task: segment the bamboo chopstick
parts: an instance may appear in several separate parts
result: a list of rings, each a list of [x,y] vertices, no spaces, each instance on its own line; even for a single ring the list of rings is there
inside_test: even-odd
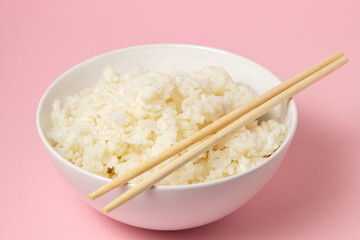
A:
[[[344,55],[340,52],[335,54],[311,67],[270,90],[236,109],[209,125],[203,128],[191,136],[174,145],[167,150],[158,154],[125,174],[119,176],[101,187],[89,195],[89,199],[93,200],[101,196],[115,188],[120,186],[126,183],[130,180],[154,167],[169,158],[184,150],[196,142],[197,142],[214,133],[225,126],[229,124],[241,116],[275,96],[281,92],[317,71]]]
[[[348,59],[344,56],[339,57],[341,58],[336,57],[334,61],[329,63],[318,70],[309,74],[309,69],[298,75],[305,76],[303,80],[293,84],[289,84],[287,89],[284,87],[281,92],[267,101],[265,101],[260,105],[249,111],[229,125],[220,130],[210,137],[201,142],[193,148],[179,157],[157,172],[130,189],[112,202],[103,208],[103,212],[107,213],[131,199],[152,186],[201,153],[207,150],[214,145],[245,125],[250,121],[254,120],[270,110],[277,105],[286,100],[337,69],[347,63]],[[315,66],[311,70],[316,69]]]

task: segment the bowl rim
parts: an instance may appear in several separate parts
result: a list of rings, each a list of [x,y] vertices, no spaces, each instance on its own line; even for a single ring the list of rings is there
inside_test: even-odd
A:
[[[280,83],[282,82],[277,76],[265,67],[254,61],[234,53],[211,47],[190,44],[168,43],[162,43],[158,44],[149,44],[133,46],[110,51],[90,58],[75,65],[63,73],[58,77],[47,87],[40,100],[37,108],[36,117],[36,121],[37,131],[44,146],[51,154],[55,156],[56,160],[62,162],[67,166],[72,168],[80,174],[109,183],[111,179],[90,172],[71,163],[57,152],[50,144],[42,129],[40,117],[44,104],[46,98],[57,83],[58,82],[67,75],[71,73],[81,66],[89,63],[107,55],[116,54],[127,51],[157,47],[165,47],[178,48],[195,49],[208,51],[226,55],[230,55],[247,61],[257,66],[274,77],[274,79]],[[288,100],[288,106],[291,116],[291,123],[284,141],[278,149],[273,154],[260,164],[244,172],[223,178],[205,182],[183,185],[170,185],[152,186],[151,189],[166,190],[175,190],[199,188],[221,184],[247,175],[257,171],[268,164],[284,150],[287,148],[294,136],[297,127],[298,117],[297,108],[294,99],[292,98]],[[127,183],[123,185],[134,186],[137,184],[131,183]]]

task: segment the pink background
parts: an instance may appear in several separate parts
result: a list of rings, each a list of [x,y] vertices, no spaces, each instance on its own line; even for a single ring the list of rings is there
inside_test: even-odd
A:
[[[355,0],[299,1],[194,1],[56,1],[0,1],[0,151],[0,239],[200,239],[360,239],[360,132],[359,128],[360,74],[360,31],[359,2]],[[90,57],[115,49],[148,43],[188,43],[219,48],[239,54],[259,62],[284,80],[337,51],[343,51],[350,59],[349,64],[295,97],[299,113],[298,129],[293,143],[283,164],[265,188],[245,205],[227,217],[206,226],[184,231],[166,232],[143,230],[111,220],[86,205],[60,177],[48,159],[38,137],[35,125],[35,114],[37,105],[43,92],[59,75],[74,65]]]

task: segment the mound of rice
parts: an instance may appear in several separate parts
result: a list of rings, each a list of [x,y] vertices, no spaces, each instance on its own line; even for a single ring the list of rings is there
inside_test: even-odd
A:
[[[200,129],[255,97],[254,93],[245,85],[235,82],[222,67],[206,66],[191,75],[177,72],[160,72],[152,71],[141,68],[137,71],[126,73],[116,73],[112,67],[106,67],[98,83],[94,88],[86,89],[75,95],[67,97],[63,104],[57,99],[53,104],[53,109],[51,114],[52,126],[51,130],[48,134],[49,139],[54,143],[54,148],[65,158],[77,166],[104,177],[113,178],[126,172],[160,152],[166,150],[173,144],[191,135]],[[284,141],[287,129],[285,125],[273,120],[258,122],[254,121],[232,135],[161,181],[157,185],[178,185],[212,181],[246,171],[251,168],[261,163],[275,151]],[[131,181],[138,182],[147,177],[180,154],[179,154]]]

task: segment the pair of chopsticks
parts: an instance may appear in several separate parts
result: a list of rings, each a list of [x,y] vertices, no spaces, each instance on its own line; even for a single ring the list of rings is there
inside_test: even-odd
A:
[[[202,141],[197,145],[189,150],[160,170],[127,191],[103,208],[104,213],[108,213],[143,192],[200,154],[206,151],[214,145],[250,122],[258,118],[279,104],[283,102],[322,78],[328,75],[348,62],[348,58],[339,52],[320,62],[261,95],[236,109],[209,125],[203,128],[188,138],[174,145],[169,149],[157,155],[124,174],[119,176],[90,194],[88,199],[93,200],[118,187],[126,183],[130,180],[147,171],[169,158],[175,155],[196,143]]]

